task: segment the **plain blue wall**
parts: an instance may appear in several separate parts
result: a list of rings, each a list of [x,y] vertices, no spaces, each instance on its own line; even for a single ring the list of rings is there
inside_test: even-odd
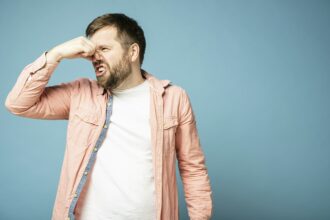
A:
[[[147,48],[143,68],[162,79],[168,79],[187,90],[192,102],[213,190],[214,206],[213,219],[236,220],[255,220],[330,219],[330,129],[330,64],[330,1],[237,1],[100,1],[7,1],[0,2],[1,32],[0,36],[1,80],[0,112],[1,117],[0,180],[0,220],[27,219],[50,219],[64,152],[67,122],[28,119],[14,116],[4,108],[5,99],[22,69],[45,51],[58,44],[84,34],[86,26],[94,18],[107,12],[122,12],[136,19],[144,29],[147,41]],[[95,78],[91,64],[84,60],[64,60],[51,78],[50,85],[73,80],[82,76]],[[180,180],[180,219],[188,219],[182,188]]]

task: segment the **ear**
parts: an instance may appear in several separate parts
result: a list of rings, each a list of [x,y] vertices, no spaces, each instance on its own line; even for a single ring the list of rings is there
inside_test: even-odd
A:
[[[138,61],[139,57],[139,45],[137,43],[133,43],[130,47],[129,54],[131,62],[134,62]]]

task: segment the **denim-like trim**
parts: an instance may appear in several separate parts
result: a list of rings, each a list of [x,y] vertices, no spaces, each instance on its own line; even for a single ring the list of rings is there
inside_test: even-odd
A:
[[[112,94],[109,98],[107,105],[106,116],[106,121],[104,126],[93,150],[91,154],[83,175],[79,183],[74,197],[72,201],[70,206],[69,211],[68,219],[73,220],[75,219],[73,212],[75,208],[77,202],[79,198],[80,194],[87,179],[87,176],[91,168],[95,161],[96,157],[96,155],[104,140],[106,136],[106,133],[108,129],[110,121],[110,117],[112,113],[113,101],[113,97]]]

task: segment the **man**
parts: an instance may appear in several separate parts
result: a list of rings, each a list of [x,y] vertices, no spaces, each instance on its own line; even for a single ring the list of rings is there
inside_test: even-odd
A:
[[[174,219],[178,219],[178,199],[175,166],[177,158],[190,219],[210,219],[212,212],[212,193],[204,156],[199,140],[194,113],[188,96],[185,90],[178,86],[170,84],[170,80],[160,80],[141,68],[143,61],[146,44],[143,31],[136,21],[123,14],[105,14],[94,19],[86,28],[86,37],[79,37],[61,44],[44,53],[36,60],[24,68],[4,104],[11,113],[25,117],[41,119],[67,119],[68,123],[66,148],[52,216],[52,220],[73,219],[89,220],[118,219]],[[93,63],[97,80],[82,78],[70,82],[52,86],[47,86],[49,79],[60,62],[64,59],[85,58]]]

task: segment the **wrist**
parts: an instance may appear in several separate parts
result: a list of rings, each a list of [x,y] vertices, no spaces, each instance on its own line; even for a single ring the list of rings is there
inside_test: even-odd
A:
[[[60,54],[55,50],[55,48],[52,49],[46,52],[47,62],[48,63],[59,63],[61,60],[62,59]]]

